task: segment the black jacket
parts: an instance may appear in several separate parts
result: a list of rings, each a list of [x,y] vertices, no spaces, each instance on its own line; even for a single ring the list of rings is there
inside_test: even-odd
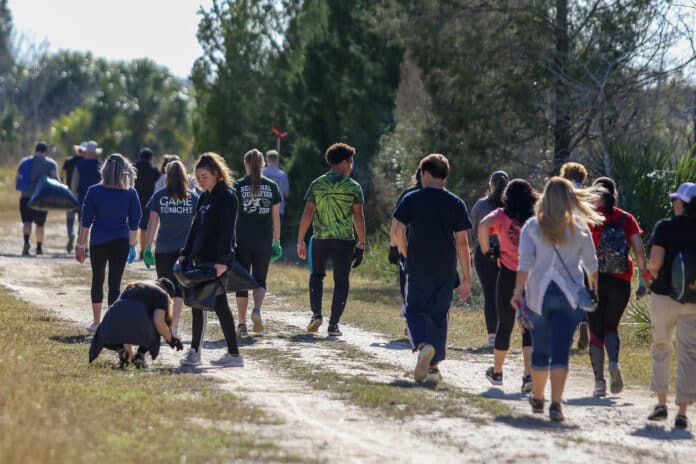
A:
[[[210,193],[205,191],[200,197],[196,206],[196,212],[183,249],[181,251],[181,255],[187,258],[191,258],[196,262],[212,262],[220,264],[230,265],[234,257],[233,251],[236,245],[235,233],[238,210],[238,201],[234,190],[219,182]]]
[[[153,167],[149,162],[140,160],[141,161],[136,162],[135,167],[137,170],[137,174],[134,187],[139,197],[144,214],[145,214],[145,205],[148,203],[154,192],[154,188],[155,184],[161,175],[160,171]]]

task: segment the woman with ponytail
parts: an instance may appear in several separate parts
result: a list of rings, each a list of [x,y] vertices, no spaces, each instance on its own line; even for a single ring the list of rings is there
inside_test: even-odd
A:
[[[245,269],[251,273],[259,285],[253,292],[254,305],[252,311],[253,332],[259,334],[263,333],[263,325],[260,312],[266,290],[266,279],[270,262],[279,258],[283,252],[280,243],[280,212],[281,194],[278,185],[272,180],[262,175],[262,170],[265,164],[263,155],[258,149],[251,149],[244,156],[246,175],[234,184],[240,207],[236,231],[237,242],[236,259]],[[248,291],[238,291],[236,295],[238,311],[238,320],[237,335],[247,336],[246,317],[248,305]]]

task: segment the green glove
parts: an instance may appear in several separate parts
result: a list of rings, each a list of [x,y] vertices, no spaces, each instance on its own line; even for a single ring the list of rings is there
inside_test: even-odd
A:
[[[155,265],[155,259],[152,253],[151,246],[152,245],[147,245],[145,250],[143,254],[143,260],[147,268],[151,266]]]
[[[272,250],[271,261],[273,262],[279,259],[282,255],[282,248],[279,240],[273,240],[272,246]]]

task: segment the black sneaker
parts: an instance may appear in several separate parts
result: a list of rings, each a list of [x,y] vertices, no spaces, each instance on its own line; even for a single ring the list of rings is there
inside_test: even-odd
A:
[[[485,374],[485,375],[488,380],[494,385],[502,385],[503,383],[503,376],[502,372],[500,373],[495,373],[494,371],[494,367],[489,367]]]
[[[75,236],[74,235],[69,235],[68,240],[66,247],[66,249],[67,253],[71,253],[73,251],[74,241]]]
[[[534,395],[530,395],[529,400],[532,410],[533,413],[538,414],[542,414],[544,410],[544,406],[545,400],[543,399],[537,399],[532,396]]]
[[[41,245],[37,245],[36,250],[36,255],[42,255],[43,253],[42,247]]]
[[[549,412],[549,416],[551,420],[556,422],[560,422],[564,420],[564,417],[562,411],[561,404],[558,402],[552,402],[550,406]]]
[[[657,421],[666,420],[668,416],[668,410],[666,405],[664,406],[660,405],[656,405],[653,410],[648,416],[648,420]]]
[[[29,242],[25,242],[23,246],[22,256],[29,256],[30,252],[30,244]]]
[[[527,376],[523,376],[521,391],[523,393],[528,393],[532,392],[533,387],[532,376],[530,375],[525,375]]]
[[[307,332],[310,333],[316,333],[321,325],[322,323],[322,317],[320,316],[313,316],[307,328]]]
[[[577,350],[583,351],[587,349],[589,345],[589,337],[588,324],[585,322],[581,322],[578,327],[578,333]]]
[[[685,415],[678,414],[675,419],[674,427],[677,429],[685,429],[689,428],[689,422],[687,416]]]
[[[138,369],[147,369],[148,365],[145,359],[145,355],[142,353],[137,353],[134,357],[133,361],[133,365]]]
[[[339,328],[338,324],[330,324],[328,328],[328,335],[331,336],[342,336],[342,333]]]

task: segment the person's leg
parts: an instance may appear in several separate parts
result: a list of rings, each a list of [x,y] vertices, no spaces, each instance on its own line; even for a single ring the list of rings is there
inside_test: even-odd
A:
[[[573,335],[578,324],[583,318],[582,312],[571,307],[565,296],[561,294],[559,298],[559,303],[556,309],[550,314],[551,336],[551,360],[550,369],[552,402],[559,403],[561,401],[568,372],[568,367],[570,351],[573,340]]]
[[[143,254],[146,246],[147,240],[147,228],[143,229],[140,229],[140,256],[142,257]]]
[[[39,254],[43,254],[42,246],[44,239],[44,227],[47,217],[47,211],[43,211],[33,210],[33,217],[34,223],[36,227],[36,238],[37,242],[36,253]]]
[[[449,314],[453,294],[452,289],[454,285],[455,277],[443,278],[436,279],[436,286],[434,289],[433,300],[431,303],[431,309],[429,329],[430,331],[428,338],[435,349],[435,355],[431,362],[431,367],[437,368],[438,363],[444,360],[446,356]]]
[[[73,210],[70,210],[66,211],[66,230],[69,238],[70,237],[74,236],[74,229],[75,211]]]
[[[601,384],[605,381],[604,372],[604,367],[605,351],[604,345],[605,327],[604,323],[605,319],[605,314],[607,313],[612,290],[608,282],[610,277],[604,274],[600,274],[598,281],[598,303],[597,308],[594,312],[586,313],[586,317],[589,327],[589,338],[590,342],[589,351],[589,355],[593,371],[595,382],[595,389],[598,395],[601,394]]]
[[[496,289],[496,304],[498,311],[498,326],[496,332],[494,355],[494,365],[493,372],[501,375],[504,361],[510,345],[510,340],[514,323],[516,312],[510,303],[515,283],[516,272],[510,270],[502,266],[498,274]]]
[[[315,318],[321,319],[322,315],[323,281],[325,276],[326,266],[329,257],[330,247],[329,240],[312,239],[309,244],[311,259],[308,255],[308,261],[310,274],[309,285],[309,296],[311,309]]]
[[[425,380],[432,360],[437,353],[433,343],[437,341],[430,338],[435,332],[433,318],[430,310],[434,295],[432,279],[423,279],[407,274],[405,290],[406,302],[404,306],[404,315],[407,325],[407,334],[413,350],[419,352],[417,361],[414,371],[414,380],[420,382]]]
[[[129,250],[129,246],[128,239],[119,239],[108,242],[108,265],[109,269],[108,282],[108,304],[111,305],[118,297],[120,293],[120,287],[128,256]]]
[[[678,318],[677,323],[677,371],[676,394],[676,402],[679,406],[679,414],[685,416],[687,406],[696,400],[696,305],[692,304],[685,304],[681,309],[681,313]]]
[[[265,296],[267,284],[267,278],[272,252],[272,241],[265,243],[261,243],[259,247],[255,250],[252,256],[252,275],[259,285],[259,288],[253,290],[252,292],[254,300],[254,308],[260,311],[262,307]]]
[[[235,258],[238,264],[248,272],[252,270],[253,251],[250,246],[238,244],[238,245],[235,251]],[[246,326],[248,303],[248,291],[246,290],[236,292],[236,302],[238,314],[238,318],[237,320],[238,324]]]
[[[619,363],[620,341],[618,331],[619,324],[630,299],[631,286],[629,281],[612,277],[609,277],[610,280],[609,285],[611,289],[606,310],[603,315],[604,339],[608,359],[610,363]]]
[[[20,198],[19,207],[20,211],[20,215],[23,226],[23,237],[24,241],[22,255],[29,255],[30,245],[30,238],[32,227],[33,218],[32,211],[28,208],[28,204],[29,198]]]
[[[334,326],[338,324],[345,309],[349,292],[349,278],[353,256],[354,246],[353,241],[343,240],[336,240],[331,258],[333,263],[333,268],[334,288],[329,326]]]
[[[233,355],[239,355],[239,352],[237,342],[234,319],[228,303],[226,293],[217,296],[215,302],[215,312],[219,320],[227,345],[228,352]]]
[[[548,378],[550,360],[551,344],[551,328],[549,322],[549,315],[548,300],[550,296],[547,290],[542,309],[542,314],[538,314],[530,310],[530,317],[533,327],[530,331],[532,342],[531,365],[531,372],[533,385],[532,398],[543,401],[544,397],[545,388]]]
[[[101,309],[103,301],[103,290],[107,261],[107,244],[90,245],[90,263],[92,272],[91,285],[91,299],[94,321],[94,325],[98,325],[100,322]]]
[[[667,395],[669,391],[670,373],[670,364],[673,348],[672,339],[676,328],[679,312],[678,303],[673,300],[669,296],[652,293],[650,303],[650,313],[653,339],[652,346],[651,390],[658,394],[658,406],[666,406]]]
[[[200,350],[204,332],[205,326],[207,322],[207,315],[203,310],[192,308],[192,333],[191,348],[200,354]]]
[[[530,331],[520,326],[522,331],[522,348],[524,368],[524,376],[526,377],[531,374],[531,362],[532,344]]]
[[[175,290],[173,301],[172,330],[178,333],[178,327],[181,317],[183,302],[183,296],[180,284],[173,273],[173,267],[178,259],[179,255],[179,252],[165,252],[161,253],[155,252],[154,256],[156,273],[158,278],[167,278],[174,284]]]
[[[496,300],[496,292],[497,280],[499,269],[496,263],[484,256],[479,247],[477,246],[475,251],[474,260],[475,268],[481,284],[484,300],[484,316],[488,336],[495,336],[498,320]]]

